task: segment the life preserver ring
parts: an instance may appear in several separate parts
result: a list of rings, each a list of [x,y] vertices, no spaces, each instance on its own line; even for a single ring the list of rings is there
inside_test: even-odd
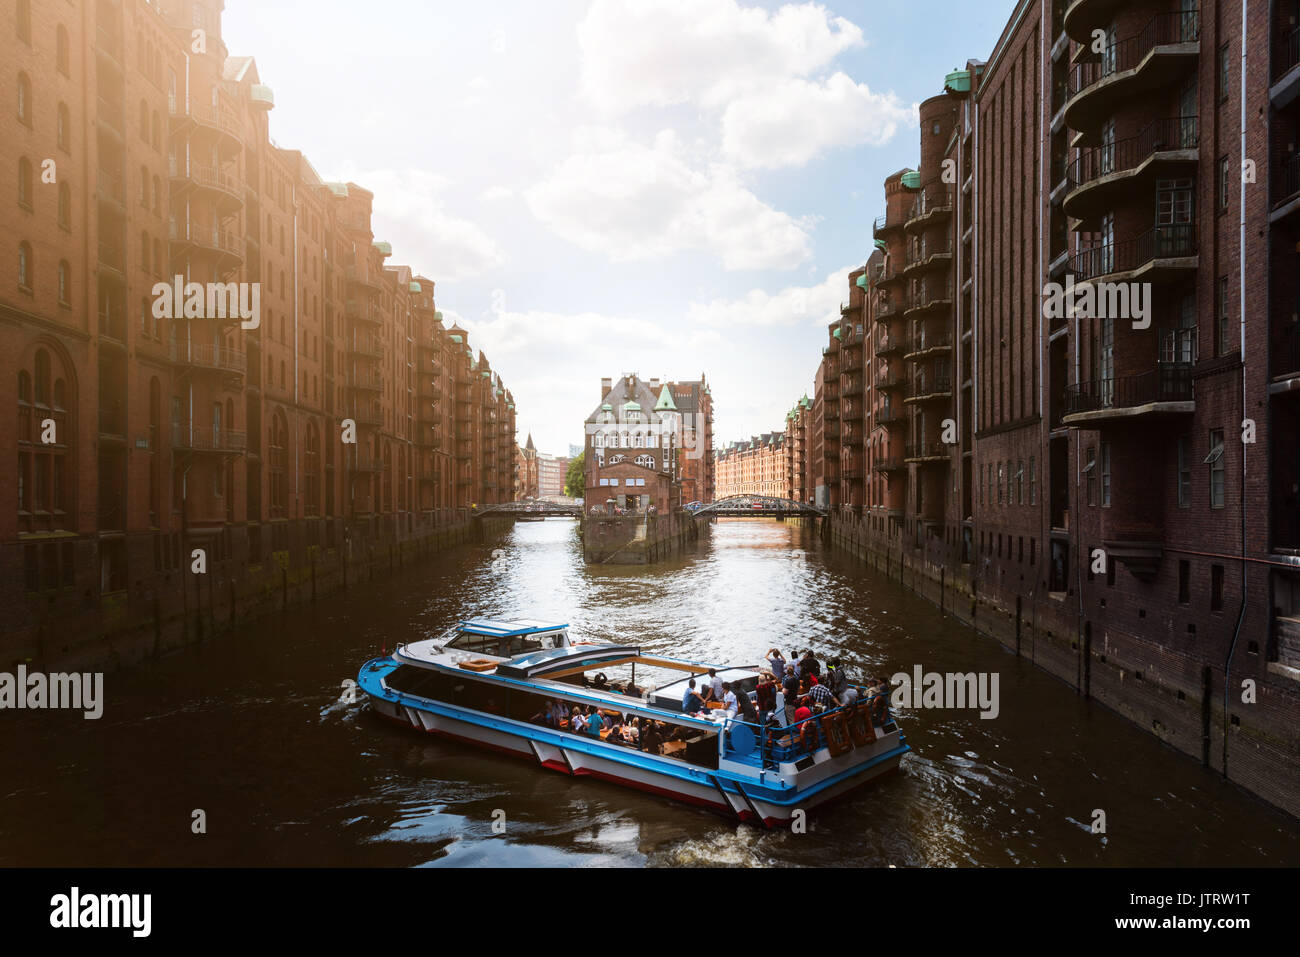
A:
[[[847,714],[847,724],[854,746],[861,747],[872,744],[877,738],[868,703],[864,701],[859,703]]]
[[[847,729],[844,722],[844,716],[841,711],[823,716],[820,723],[827,742],[828,749],[833,757],[841,755],[852,749],[853,746]]]
[[[801,748],[805,751],[810,754],[817,750],[817,728],[815,720],[810,718],[805,720],[801,726],[799,735]]]
[[[497,662],[486,659],[468,659],[458,663],[459,668],[476,672],[485,672],[493,670],[497,667]]]

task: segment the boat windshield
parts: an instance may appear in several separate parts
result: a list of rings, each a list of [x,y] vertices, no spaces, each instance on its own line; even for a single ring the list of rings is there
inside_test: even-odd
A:
[[[531,652],[554,649],[562,646],[561,631],[508,635],[487,635],[466,631],[456,633],[452,639],[445,643],[445,647],[494,657],[509,658]]]

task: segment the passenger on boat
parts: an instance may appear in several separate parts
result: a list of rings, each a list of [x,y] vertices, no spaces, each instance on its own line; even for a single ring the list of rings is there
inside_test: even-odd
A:
[[[663,742],[663,737],[657,722],[649,721],[640,736],[640,746],[643,751],[652,754],[660,754]]]
[[[593,688],[597,690],[608,690],[608,678],[602,673],[597,673],[594,679]]]
[[[644,696],[642,690],[629,680],[623,692],[626,696],[639,698]]]
[[[782,681],[784,677],[786,666],[786,661],[781,651],[777,648],[771,648],[765,657],[766,660],[770,662],[773,674],[778,682]]]
[[[705,709],[704,699],[697,693],[695,678],[689,680],[687,689],[683,696],[682,707],[683,713],[690,714],[695,714]]]
[[[733,718],[737,715],[738,703],[737,698],[729,682],[722,682],[722,695],[721,699],[728,717]]]
[[[574,733],[581,733],[585,730],[586,720],[579,706],[575,706],[572,711],[569,722],[569,730]]]
[[[832,706],[837,708],[841,706],[841,702],[831,691],[829,685],[817,683],[811,686],[808,695],[809,702],[816,708],[820,710],[830,710]]]
[[[736,696],[738,717],[743,721],[756,725],[760,723],[760,719],[753,702],[750,698],[748,693],[741,689]]]
[[[703,698],[706,703],[711,702],[722,702],[724,694],[724,682],[717,676],[716,669],[710,668],[708,671],[708,677],[705,682]]]
[[[814,656],[811,648],[805,650],[803,657],[799,660],[799,672],[801,677],[807,677],[810,675],[819,675],[821,670],[820,665]]]
[[[756,699],[759,712],[765,714],[774,710],[776,706],[775,700],[777,692],[777,687],[773,674],[764,672],[756,688]]]
[[[600,738],[600,733],[603,729],[605,723],[599,710],[594,706],[590,706],[585,723],[585,729],[586,733],[596,738]]]

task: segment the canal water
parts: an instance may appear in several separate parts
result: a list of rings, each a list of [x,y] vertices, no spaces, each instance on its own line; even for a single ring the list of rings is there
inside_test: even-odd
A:
[[[0,713],[0,865],[732,865],[962,866],[981,865],[1300,865],[1300,832],[1295,823],[953,620],[931,605],[791,525],[760,519],[721,521],[696,550],[669,564],[646,568],[585,567],[573,521],[520,523],[492,545],[461,548],[394,575],[105,679],[105,714],[97,721],[62,712]],[[625,641],[662,654],[755,664],[769,647],[814,647],[822,658],[840,656],[857,676],[924,670],[999,673],[1000,713],[988,721],[975,710],[911,710],[900,717],[913,751],[896,774],[810,815],[806,833],[767,832],[616,785],[564,776],[526,763],[410,732],[339,700],[343,682],[382,647],[440,633],[458,618],[480,616],[567,620],[578,638]],[[1092,833],[1097,810],[1105,812],[1105,834]],[[192,833],[200,809],[207,833]]]

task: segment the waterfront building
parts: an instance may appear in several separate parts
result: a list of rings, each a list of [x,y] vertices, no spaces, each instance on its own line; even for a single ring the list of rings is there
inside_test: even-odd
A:
[[[0,374],[15,384],[17,401],[0,420],[0,434],[12,443],[15,467],[0,474],[15,511],[0,515],[6,646],[9,657],[29,655],[56,633],[97,631],[102,619],[182,603],[193,549],[204,549],[209,576],[234,583],[269,561],[305,568],[317,551],[398,543],[448,519],[451,510],[510,500],[514,485],[515,411],[511,394],[463,330],[444,326],[432,281],[392,262],[392,249],[372,232],[372,194],[359,184],[324,182],[302,153],[274,145],[268,130],[274,97],[252,58],[229,56],[221,33],[222,0],[109,0],[72,4],[17,0],[0,29],[0,59],[15,90],[17,114],[0,146],[0,164],[18,188],[2,202],[6,270],[0,278]],[[187,318],[180,302],[158,315],[155,285],[231,283],[257,314]],[[195,29],[204,30],[204,49],[194,48]]]
[[[653,505],[659,513],[669,513],[683,505],[680,458],[683,426],[680,413],[676,410],[671,388],[657,379],[646,381],[634,373],[622,376],[617,382],[610,378],[602,379],[600,404],[585,420],[585,500],[589,506],[602,506],[612,500],[617,508],[644,510]]]
[[[517,479],[515,501],[521,501],[527,499],[536,499],[540,497],[539,474],[539,458],[531,435],[529,433],[525,446],[518,448],[516,457],[517,465],[516,471]]]
[[[704,373],[696,380],[667,383],[668,397],[661,399],[664,409],[678,413],[681,429],[681,439],[679,456],[680,478],[684,503],[698,501],[707,504],[714,501],[716,493],[715,459],[713,444],[713,424],[714,414],[712,394]]]
[[[745,442],[731,443],[716,455],[717,493],[718,499],[749,495],[779,498],[789,498],[789,484],[787,448],[787,436],[783,431],[756,436]]]
[[[972,60],[946,77],[940,94],[920,104],[920,164],[888,177],[872,257],[849,277],[850,293],[817,372],[811,436],[817,501],[834,509],[836,538],[869,556],[897,556],[960,592],[990,632],[1018,648],[1032,640],[1035,662],[1274,803],[1300,812],[1300,336],[1295,311],[1300,210],[1300,56],[1294,3],[1261,4],[1244,26],[1239,3],[1187,0],[1021,0],[987,61]],[[856,434],[857,337],[860,326],[867,335],[867,474],[859,486]],[[1109,284],[1095,301],[1074,297],[1057,310],[1061,293],[1089,284]]]
[[[557,456],[542,453],[537,455],[537,468],[539,497],[550,499],[560,498],[564,496],[564,488],[571,459],[567,457]]]

